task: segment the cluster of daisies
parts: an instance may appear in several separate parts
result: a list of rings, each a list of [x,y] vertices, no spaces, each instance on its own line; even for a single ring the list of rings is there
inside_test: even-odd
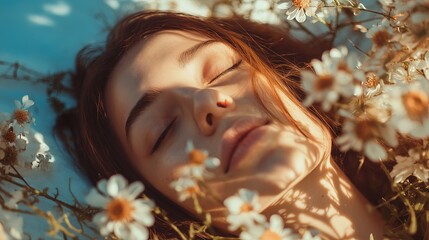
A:
[[[346,47],[338,47],[324,53],[321,59],[315,59],[311,61],[312,71],[306,70],[301,72],[302,86],[307,95],[304,101],[304,105],[309,106],[315,103],[319,104],[324,111],[333,112],[340,118],[343,124],[342,135],[336,138],[336,142],[342,151],[354,150],[362,153],[372,161],[396,160],[397,164],[390,173],[395,182],[402,182],[409,176],[413,175],[423,182],[429,181],[429,72],[429,21],[426,17],[429,13],[429,1],[425,0],[414,1],[402,0],[381,0],[383,19],[377,24],[368,29],[359,24],[359,30],[364,32],[371,41],[372,47],[361,59],[355,54],[349,53]],[[284,1],[278,6],[287,9],[286,13],[290,19],[295,18],[299,21],[305,21],[305,16],[317,18],[317,13],[328,3],[317,0],[305,0],[301,1]],[[422,142],[416,148],[410,149],[407,155],[399,155],[394,152],[399,143],[401,138],[412,138]]]
[[[45,170],[50,169],[50,166],[54,159],[49,152],[49,147],[41,140],[37,134],[31,132],[30,125],[34,123],[35,119],[33,118],[29,108],[34,105],[34,101],[30,99],[28,95],[24,95],[21,101],[15,100],[15,109],[12,113],[0,112],[0,174],[1,180],[9,179],[13,176],[21,176],[17,168],[21,167],[33,169],[37,168]],[[19,210],[18,202],[23,202],[26,189],[7,189],[3,183],[0,187],[0,197],[3,201],[0,207],[0,239],[23,239],[23,220],[22,215],[18,214]]]
[[[33,169],[36,168],[47,170],[51,167],[51,164],[54,160],[53,156],[49,153],[49,146],[43,141],[43,137],[38,133],[31,131],[30,127],[35,121],[29,109],[30,107],[34,105],[34,101],[30,99],[28,95],[23,96],[21,101],[15,100],[15,104],[16,108],[12,114],[0,112],[0,170],[3,175],[14,171],[11,169],[15,166],[20,166]]]
[[[303,105],[319,104],[324,111],[336,113],[342,122],[342,134],[335,141],[342,151],[354,150],[360,152],[373,161],[393,160],[397,163],[389,173],[396,183],[403,182],[412,175],[422,182],[429,182],[429,104],[429,21],[426,17],[429,13],[429,0],[412,1],[406,0],[379,0],[385,17],[377,24],[368,29],[361,25],[357,26],[372,42],[372,47],[364,58],[360,58],[345,47],[334,48],[324,53],[321,59],[315,59],[311,62],[312,70],[305,70],[301,72],[302,85],[306,95]],[[116,175],[107,181],[103,180],[88,198],[88,202],[103,209],[93,220],[99,225],[102,236],[113,233],[119,238],[136,239],[140,236],[148,237],[147,228],[153,224],[153,215],[154,203],[147,199],[143,200],[137,197],[143,190],[141,183],[134,183],[128,186],[122,176]],[[259,213],[260,209],[257,192],[247,189],[239,189],[237,194],[225,199],[222,203],[225,207],[230,231],[240,231],[239,239],[320,239],[313,230],[298,234],[291,229],[284,227],[283,219],[278,215],[273,215],[268,219]],[[207,152],[194,147],[189,141],[186,148],[188,163],[182,168],[180,177],[169,185],[177,192],[179,201],[190,199],[196,200],[210,192],[203,180],[211,176],[209,170],[219,166],[219,159],[210,157]],[[364,5],[350,1],[345,4],[341,1],[329,0],[280,0],[277,8],[285,11],[288,20],[303,22],[308,18],[325,23],[333,16],[332,11],[340,11],[344,8],[365,9]],[[394,154],[401,138],[414,138],[422,142],[410,149],[407,155]]]
[[[112,234],[121,239],[146,239],[150,236],[147,228],[154,224],[154,202],[142,195],[144,187],[141,182],[134,182],[129,185],[122,175],[115,175],[106,180],[101,180],[97,185],[88,195],[86,199],[89,204],[102,210],[94,216],[93,221],[100,229],[100,234],[104,236]],[[229,225],[229,231],[240,231],[239,238],[243,240],[270,240],[274,239],[289,240],[320,240],[317,230],[308,230],[299,235],[289,228],[285,228],[283,220],[279,215],[274,214],[267,220],[265,216],[260,213],[261,209],[257,192],[247,189],[239,189],[237,194],[227,198],[223,201]],[[199,197],[207,197],[210,191],[204,181],[212,176],[210,170],[220,166],[220,159],[209,156],[207,151],[195,148],[192,142],[188,141],[185,150],[188,156],[186,164],[180,171],[180,175],[177,180],[173,181],[170,186],[177,192],[179,201],[190,199],[197,201]]]

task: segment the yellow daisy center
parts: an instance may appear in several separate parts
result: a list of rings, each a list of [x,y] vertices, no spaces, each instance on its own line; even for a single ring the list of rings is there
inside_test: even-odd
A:
[[[365,86],[368,88],[372,88],[376,87],[378,83],[378,78],[374,75],[372,74],[368,76],[365,82]]]
[[[242,204],[240,208],[240,212],[249,212],[253,210],[253,206],[252,205],[248,203],[243,203],[245,204]]]
[[[124,221],[128,222],[132,220],[132,214],[134,210],[133,206],[132,206],[131,202],[123,198],[115,198],[107,204],[107,208],[106,206],[108,218],[113,221]]]
[[[13,131],[13,129],[9,129],[3,136],[4,140],[8,142],[13,143],[16,139],[16,135]]]
[[[29,121],[29,113],[27,111],[20,109],[19,109],[14,112],[14,117],[18,123],[19,124],[23,124]]]
[[[424,117],[428,116],[429,106],[429,100],[427,95],[423,92],[419,90],[411,90],[402,96],[402,100],[405,108],[410,118],[414,120],[422,121]]]
[[[281,240],[281,238],[278,234],[273,232],[273,231],[270,230],[266,230],[259,239],[260,240]]]
[[[318,79],[315,84],[315,89],[319,91],[322,90],[328,89],[329,88],[333,85],[334,81],[333,77],[330,75],[321,75]]]
[[[370,120],[360,120],[355,123],[355,132],[358,138],[364,140],[362,141],[366,141],[372,138],[373,136],[372,127],[374,126],[374,122]]]
[[[387,31],[383,30],[382,31],[378,31],[373,35],[372,40],[375,45],[379,47],[384,46],[388,44],[390,38],[390,34]]]
[[[196,185],[194,186],[188,187],[186,190],[186,192],[190,195],[196,194],[200,193],[200,188]]]
[[[299,8],[305,8],[309,7],[310,4],[310,0],[293,0],[294,7],[295,6]]]
[[[206,154],[200,150],[196,149],[193,149],[188,155],[189,161],[194,164],[203,164],[205,159],[206,159]]]
[[[351,73],[351,71],[349,67],[346,63],[342,61],[343,62],[338,63],[338,67],[337,65],[338,70],[343,71],[349,73]]]

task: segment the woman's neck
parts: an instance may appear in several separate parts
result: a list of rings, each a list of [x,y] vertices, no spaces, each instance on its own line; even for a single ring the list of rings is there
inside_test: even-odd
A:
[[[291,189],[287,190],[277,198],[277,200],[269,205],[264,212],[265,215],[278,214],[282,216],[286,225],[295,229],[303,229],[313,228],[319,230],[323,237],[330,239],[369,239],[371,233],[375,239],[382,239],[383,229],[383,223],[379,214],[351,183],[345,175],[331,159],[324,161],[306,177]]]

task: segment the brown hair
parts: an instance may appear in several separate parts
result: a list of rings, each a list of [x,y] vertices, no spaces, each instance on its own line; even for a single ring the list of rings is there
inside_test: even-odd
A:
[[[294,39],[283,29],[269,25],[252,22],[237,17],[225,19],[211,18],[201,18],[184,14],[167,12],[139,12],[122,19],[112,30],[104,47],[87,47],[79,52],[76,62],[76,70],[72,80],[74,96],[77,100],[77,107],[66,112],[58,118],[57,127],[60,137],[65,140],[66,146],[77,160],[81,168],[89,178],[94,183],[102,178],[106,178],[116,173],[122,174],[131,181],[136,180],[144,181],[146,188],[145,193],[150,197],[155,199],[157,205],[168,212],[169,216],[178,221],[189,220],[190,216],[148,184],[135,170],[127,159],[119,141],[113,132],[109,124],[104,107],[104,89],[112,71],[123,55],[138,42],[160,31],[167,30],[180,30],[194,32],[225,43],[235,50],[252,66],[259,72],[268,77],[273,84],[269,92],[276,105],[286,117],[291,118],[280,102],[279,97],[274,89],[276,88],[295,96],[293,100],[299,105],[298,101],[304,96],[299,84],[298,69],[306,66],[311,59],[319,57],[327,45],[320,43],[311,45]],[[326,116],[321,114],[314,108],[310,108],[309,117],[336,133],[338,126]],[[169,238],[174,236],[174,232],[159,219],[151,230],[162,238]],[[311,136],[305,129],[301,129],[306,136]],[[264,96],[258,95],[262,103]]]

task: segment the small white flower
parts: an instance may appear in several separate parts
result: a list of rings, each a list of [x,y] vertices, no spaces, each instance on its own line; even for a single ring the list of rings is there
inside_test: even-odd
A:
[[[370,99],[379,95],[383,94],[384,86],[384,82],[380,79],[379,79],[377,75],[373,73],[371,73],[367,75],[367,78],[364,84],[363,85],[363,90],[364,94],[367,99]]]
[[[287,20],[291,20],[296,19],[297,21],[301,23],[305,21],[307,16],[310,17],[315,15],[318,8],[321,6],[322,2],[319,0],[284,0],[280,1],[277,7],[282,10],[286,10],[286,15],[288,15]]]
[[[44,171],[46,171],[50,170],[54,161],[54,159],[50,153],[39,152],[41,153],[37,153],[36,158],[37,159],[32,162],[31,163],[31,168],[33,169],[38,168]]]
[[[329,111],[333,103],[337,102],[341,96],[348,97],[352,96],[361,89],[360,85],[365,79],[364,73],[356,68],[357,62],[353,56],[348,56],[348,51],[345,47],[335,48],[322,54],[322,60],[314,59],[310,62],[315,72],[307,71],[301,71],[302,86],[307,95],[303,103],[305,106],[309,106],[314,102],[321,102],[323,111]]]
[[[154,206],[153,201],[138,198],[145,188],[141,182],[134,182],[129,185],[124,177],[120,174],[111,176],[108,181],[104,179],[98,182],[97,188],[92,189],[85,200],[92,206],[104,209],[93,217],[93,222],[99,226],[101,235],[106,236],[113,232],[119,239],[148,239],[149,233],[147,227],[154,225],[154,218],[151,212]]]
[[[428,182],[429,178],[429,168],[423,164],[423,160],[421,159],[419,151],[415,151],[411,148],[408,152],[409,156],[396,156],[395,158],[397,162],[390,173],[390,176],[393,177],[395,182],[398,183],[405,181],[405,179],[412,175],[420,179],[421,181]]]
[[[15,213],[4,210],[0,207],[0,227],[3,229],[0,229],[0,237],[2,233],[8,237],[5,239],[10,239],[19,240],[23,239],[23,217]]]
[[[393,110],[391,119],[392,125],[394,125],[400,133],[410,135],[417,138],[429,137],[429,82],[425,80],[423,81],[416,81],[409,84],[397,84],[391,87],[391,100],[392,110]]]
[[[343,124],[343,135],[337,137],[335,141],[340,147],[340,151],[346,151],[350,149],[357,151],[363,151],[365,155],[372,161],[383,160],[387,159],[387,153],[384,147],[379,143],[378,138],[382,139],[391,146],[396,146],[398,142],[394,128],[388,124],[384,124],[379,122],[374,119],[363,118],[357,119],[352,119],[348,118]]]
[[[220,164],[220,159],[213,157],[208,157],[208,151],[195,148],[192,141],[187,141],[186,150],[185,150],[188,155],[188,163],[182,170],[182,175],[185,176],[193,177],[201,179],[204,177],[209,177],[212,175],[206,169],[212,169],[218,167]]]
[[[366,34],[366,37],[371,39],[373,44],[373,50],[380,51],[385,51],[393,35],[393,30],[389,23],[385,18],[381,23],[377,25],[373,25]]]
[[[33,104],[34,106],[34,101],[30,99],[28,95],[26,95],[22,97],[22,102],[21,102],[17,100],[15,100],[15,104],[17,109],[20,109],[25,110],[32,106]]]
[[[35,121],[34,120],[33,118],[32,120],[30,114],[27,109],[33,105],[34,105],[34,101],[33,101],[29,99],[28,95],[25,95],[22,99],[22,104],[20,101],[16,100],[15,101],[16,109],[14,113],[13,112],[13,117],[17,124],[21,126]]]
[[[198,195],[202,194],[202,193],[198,184],[193,178],[187,177],[182,177],[177,180],[172,182],[169,186],[174,189],[179,195],[179,198],[178,196],[179,201],[184,201],[189,198],[191,198],[194,194]]]
[[[407,31],[399,34],[396,38],[401,44],[409,49],[413,49],[417,47],[421,41],[427,41],[429,34],[429,20],[426,18],[429,13],[426,6],[424,11],[416,10],[412,10],[407,13],[409,14],[401,14],[405,16],[404,21],[404,27]]]
[[[240,234],[240,239],[243,240],[274,240],[272,239],[279,240],[299,240],[299,235],[293,234],[292,230],[288,228],[284,228],[283,220],[280,216],[275,214],[270,217],[270,222],[261,224],[262,225],[257,225],[247,229]]]
[[[253,226],[257,223],[262,223],[266,221],[265,216],[259,213],[260,207],[258,200],[258,196],[257,192],[246,189],[240,189],[237,194],[230,197],[224,200],[224,205],[228,208],[229,214],[226,221],[230,224],[228,228],[232,231],[234,231],[241,227],[245,227],[248,228]]]
[[[391,80],[396,83],[411,83],[415,81],[418,81],[423,80],[424,76],[418,71],[417,70],[417,65],[416,67],[417,62],[409,62],[409,64],[407,68],[403,67],[404,66],[396,67],[391,74]]]

